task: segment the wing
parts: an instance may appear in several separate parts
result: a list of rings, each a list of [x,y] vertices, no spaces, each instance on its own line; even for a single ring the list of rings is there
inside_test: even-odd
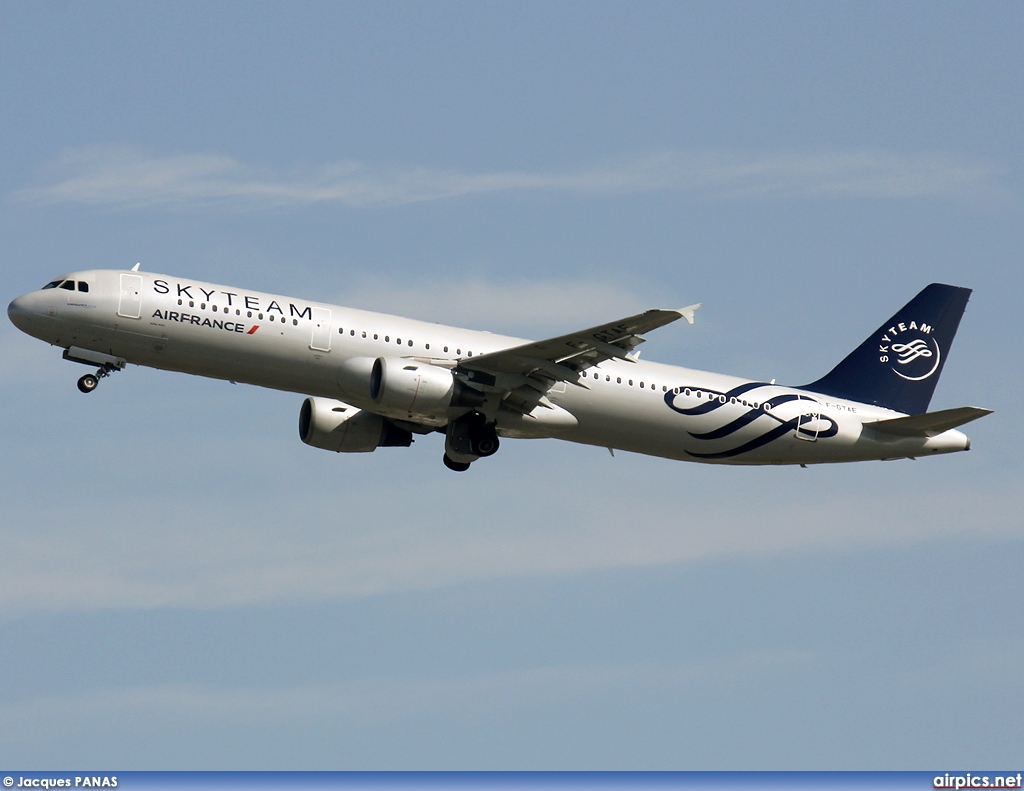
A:
[[[610,359],[635,362],[636,355],[630,354],[644,339],[641,334],[683,318],[692,325],[698,304],[677,310],[655,309],[606,324],[564,335],[462,360],[458,367],[472,384],[506,392],[505,404],[525,413],[531,411],[555,382],[562,381],[588,388],[581,375],[582,371]]]

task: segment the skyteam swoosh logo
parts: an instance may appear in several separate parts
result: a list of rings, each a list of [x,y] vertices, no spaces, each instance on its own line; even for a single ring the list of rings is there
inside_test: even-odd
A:
[[[921,357],[929,358],[933,356],[932,352],[925,341],[921,339],[917,339],[908,344],[896,343],[892,345],[892,350],[898,354],[897,364],[901,365],[906,365]]]
[[[892,369],[898,376],[909,381],[922,381],[933,375],[938,369],[941,359],[941,351],[934,338],[923,339],[918,338],[908,343],[893,343],[891,349],[897,354],[896,365]],[[908,372],[919,371],[924,366],[925,372],[915,376]]]
[[[941,349],[932,334],[932,326],[924,322],[910,321],[895,324],[884,331],[878,341],[879,363],[887,364],[896,375],[910,382],[922,381],[934,375],[941,365]]]
[[[838,434],[838,423],[822,412],[820,403],[807,395],[793,393],[780,393],[774,385],[754,382],[745,384],[724,392],[694,387],[677,387],[665,394],[665,404],[679,414],[690,416],[721,416],[720,425],[705,432],[687,432],[695,439],[709,444],[708,452],[687,452],[691,457],[705,459],[719,459],[732,458],[757,449],[793,432],[806,439],[827,439]],[[716,444],[733,440],[732,446],[723,449],[711,450]]]

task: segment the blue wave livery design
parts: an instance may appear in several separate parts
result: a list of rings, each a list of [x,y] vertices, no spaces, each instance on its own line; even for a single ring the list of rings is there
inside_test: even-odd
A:
[[[692,458],[717,459],[732,458],[756,449],[792,432],[812,440],[832,438],[838,433],[838,423],[821,411],[821,403],[811,397],[797,394],[766,395],[766,400],[744,398],[746,394],[773,386],[767,383],[750,382],[724,392],[698,387],[678,387],[667,392],[664,398],[666,405],[675,412],[688,416],[705,416],[727,407],[743,407],[746,411],[713,430],[702,432],[686,432],[694,439],[704,441],[721,440],[730,437],[758,421],[765,424],[763,433],[727,450],[703,452],[686,451]],[[778,415],[775,410],[784,403],[799,402],[810,407],[787,419]],[[692,407],[680,407],[675,401],[680,397],[695,398],[704,401]]]

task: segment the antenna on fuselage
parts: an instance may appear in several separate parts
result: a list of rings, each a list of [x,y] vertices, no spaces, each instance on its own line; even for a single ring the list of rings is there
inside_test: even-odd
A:
[[[139,268],[141,264],[139,261],[130,271],[135,272],[139,271]]]

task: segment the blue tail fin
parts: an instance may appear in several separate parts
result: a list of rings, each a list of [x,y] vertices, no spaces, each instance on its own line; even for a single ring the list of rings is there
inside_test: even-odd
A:
[[[925,288],[823,378],[802,387],[813,392],[875,405],[912,415],[926,412],[972,289],[934,283]]]

